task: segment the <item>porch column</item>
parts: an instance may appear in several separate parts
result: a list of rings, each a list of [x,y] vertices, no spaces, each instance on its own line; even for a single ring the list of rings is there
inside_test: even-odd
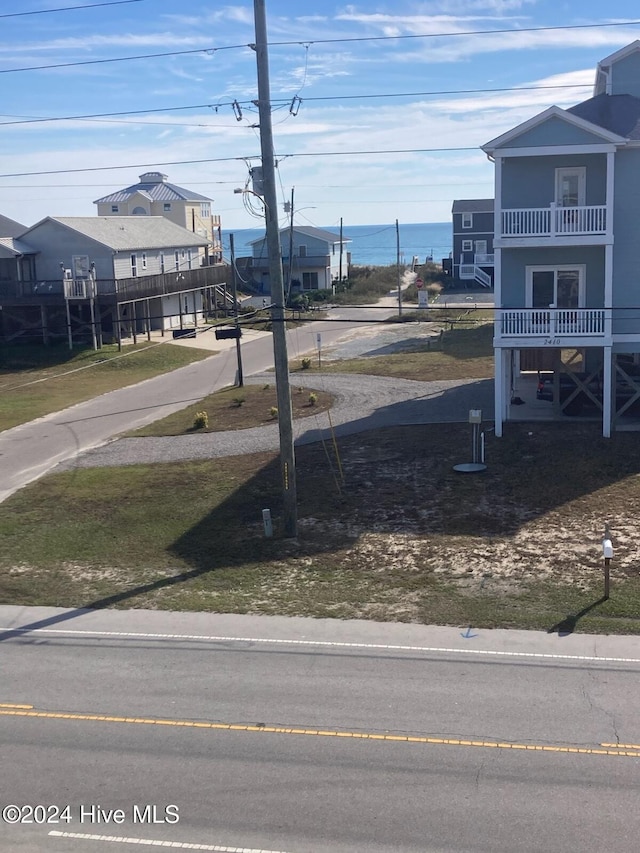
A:
[[[603,400],[602,431],[603,437],[611,437],[614,408],[614,389],[615,385],[614,364],[611,345],[603,348]]]
[[[495,435],[500,438],[503,433],[502,427],[505,419],[506,408],[505,403],[506,398],[505,389],[507,376],[505,355],[510,351],[497,348],[494,351],[495,360],[494,377],[494,407]]]
[[[614,201],[615,151],[607,152],[606,159],[606,236],[608,241],[613,241],[613,217]]]

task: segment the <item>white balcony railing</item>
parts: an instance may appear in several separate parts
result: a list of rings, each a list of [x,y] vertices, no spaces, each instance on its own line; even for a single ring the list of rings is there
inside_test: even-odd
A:
[[[495,311],[498,325],[498,334],[503,337],[533,337],[558,338],[603,336],[605,332],[605,309],[549,309],[536,308],[532,309],[503,309]]]
[[[536,237],[583,236],[606,234],[607,210],[606,205],[567,207],[559,207],[553,204],[546,208],[509,209],[501,211],[501,237]]]
[[[493,253],[476,253],[474,257],[474,263],[478,266],[494,266],[495,261],[495,257]]]

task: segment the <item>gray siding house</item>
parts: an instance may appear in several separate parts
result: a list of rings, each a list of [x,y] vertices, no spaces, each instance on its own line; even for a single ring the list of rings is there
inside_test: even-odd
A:
[[[289,288],[292,293],[299,293],[312,290],[331,289],[332,284],[348,274],[350,255],[343,247],[351,241],[332,232],[315,227],[295,226],[280,230],[280,235],[285,289]],[[261,294],[270,294],[269,267],[266,237],[251,242],[252,256],[248,258],[238,258],[238,266],[249,276],[254,287]]]
[[[481,147],[495,163],[495,412],[496,434],[501,436],[504,422],[509,420],[511,398],[521,370],[553,370],[554,406],[568,414],[576,414],[576,402],[584,401],[602,416],[602,434],[608,437],[640,397],[640,291],[637,284],[640,261],[638,226],[640,219],[640,41],[636,41],[598,63],[593,97],[567,110],[553,106]]]
[[[47,217],[16,237],[0,239],[0,285],[0,339],[6,341],[37,338],[46,343],[61,336],[83,340],[98,327],[100,339],[115,340],[155,329],[166,330],[194,325],[217,298],[216,289],[227,284],[228,269],[224,264],[201,267],[199,253],[208,240],[161,217],[135,215],[126,217]]]
[[[494,255],[493,250],[494,228],[494,199],[468,199],[454,201],[452,209],[453,240],[452,265],[452,275],[456,282],[481,286],[489,288],[493,286]]]

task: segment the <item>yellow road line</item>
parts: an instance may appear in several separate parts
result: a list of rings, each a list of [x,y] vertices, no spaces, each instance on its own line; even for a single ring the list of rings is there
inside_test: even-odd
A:
[[[21,709],[33,709],[34,706],[29,704],[24,704],[4,703],[0,703],[0,708]]]
[[[605,748],[615,749],[634,750],[640,750],[640,744],[635,744],[607,743],[603,743],[599,745]]]
[[[291,727],[195,721],[140,717],[118,716],[95,714],[40,711],[15,708],[5,709],[0,706],[0,716],[11,716],[66,720],[148,725],[257,733],[314,736],[438,745],[473,747],[587,755],[600,755],[632,757],[640,757],[640,748],[633,747],[627,750],[619,747],[612,749],[604,747],[600,748],[531,744],[493,741],[363,732],[358,732]]]

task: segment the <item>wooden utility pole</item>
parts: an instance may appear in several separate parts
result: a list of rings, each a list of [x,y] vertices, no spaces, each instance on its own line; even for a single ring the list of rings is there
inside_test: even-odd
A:
[[[400,256],[400,240],[399,223],[396,218],[396,232],[397,254],[397,276],[398,298],[398,304],[399,316],[402,316],[402,294],[401,279]]]
[[[236,340],[237,370],[237,383],[238,387],[243,387],[243,370],[241,354],[241,349],[239,333],[238,305],[237,296],[236,266],[234,240],[234,233],[229,234],[230,244],[231,273],[232,291],[232,295],[234,306],[234,310],[235,326],[237,335]]]
[[[280,457],[283,491],[283,531],[285,536],[293,538],[297,535],[297,498],[292,409],[288,362],[285,317],[285,300],[278,214],[271,109],[265,2],[261,0],[254,0],[255,35],[256,41],[255,46],[257,62],[258,99],[267,245],[272,305],[271,309],[280,447]]]

